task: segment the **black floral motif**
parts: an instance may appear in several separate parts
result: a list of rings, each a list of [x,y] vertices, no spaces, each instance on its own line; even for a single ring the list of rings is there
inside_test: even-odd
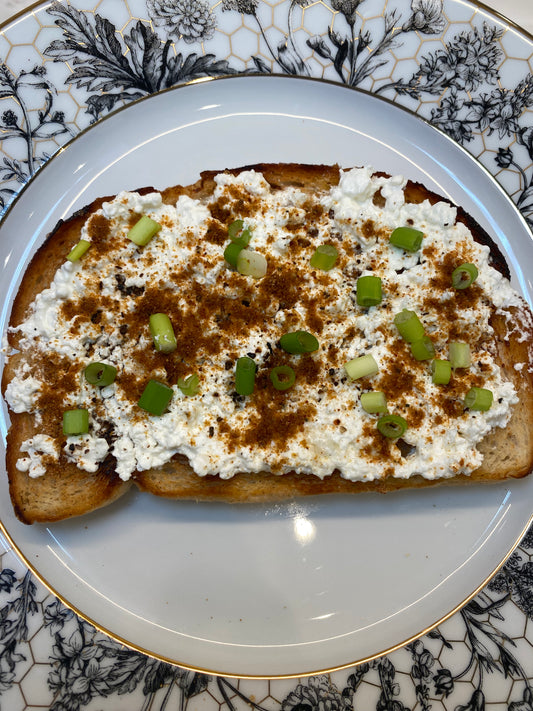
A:
[[[233,73],[226,60],[217,60],[214,55],[191,53],[187,55],[170,51],[181,38],[187,43],[208,39],[214,30],[214,20],[205,4],[186,0],[163,2],[152,0],[150,6],[155,24],[163,26],[168,32],[177,32],[175,37],[169,34],[165,41],[161,41],[148,23],[138,20],[129,33],[124,34],[123,40],[112,23],[97,13],[91,15],[54,1],[49,11],[64,34],[64,40],[53,40],[44,52],[58,62],[72,61],[74,68],[68,81],[78,87],[86,89],[90,94],[87,100],[87,109],[95,121],[105,112],[110,111],[117,105],[195,78]],[[191,6],[195,12],[187,14]]]
[[[236,11],[253,17],[258,27],[269,52],[273,59],[277,69],[289,75],[299,75],[310,76],[310,70],[302,57],[294,38],[293,23],[293,14],[296,8],[307,6],[310,0],[291,0],[288,9],[288,31],[278,42],[275,49],[262,23],[258,13],[259,0],[222,0],[222,11]],[[262,73],[270,73],[273,69],[260,57],[255,54],[252,58],[256,71]]]
[[[0,117],[0,137],[3,142],[8,141],[16,157],[9,158],[5,155],[0,169],[3,179],[15,181],[21,187],[49,157],[48,153],[39,146],[45,146],[57,136],[70,133],[65,123],[65,118],[62,112],[52,110],[57,91],[54,86],[46,77],[46,68],[37,66],[28,71],[22,70],[16,78],[5,64],[0,64],[0,97],[9,108],[5,108]],[[0,206],[4,207],[18,190],[14,188],[1,188],[0,193]]]
[[[28,639],[28,621],[30,617],[36,614],[38,608],[35,601],[36,587],[28,570],[20,583],[16,584],[16,579],[12,570],[5,568],[0,573],[1,588],[3,592],[11,593],[14,588],[18,594],[0,609],[0,694],[10,688],[15,678],[15,670],[18,663],[27,659],[21,651],[21,644]]]
[[[347,698],[343,696],[327,676],[318,676],[307,679],[305,683],[298,684],[295,690],[291,692],[287,698],[282,702],[281,711],[342,711],[349,708]]]
[[[192,43],[209,40],[213,36],[216,25],[215,19],[207,3],[197,0],[147,0],[148,11],[153,20],[155,25],[164,27],[168,35],[183,39],[187,43]]]
[[[442,14],[442,0],[412,0],[410,14],[402,25],[399,10],[385,11],[383,15],[383,30],[380,37],[371,36],[368,31],[357,32],[359,7],[365,0],[332,0],[332,8],[343,16],[350,32],[346,34],[328,27],[329,46],[323,37],[315,35],[306,42],[320,57],[333,61],[334,68],[341,81],[350,86],[359,86],[390,60],[390,52],[400,46],[401,35],[414,31],[430,35],[441,32],[446,22]]]

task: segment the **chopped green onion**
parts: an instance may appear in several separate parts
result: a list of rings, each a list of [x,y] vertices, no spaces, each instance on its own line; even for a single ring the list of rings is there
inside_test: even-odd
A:
[[[410,345],[411,352],[415,359],[419,361],[428,360],[433,358],[435,354],[435,349],[433,344],[430,338],[426,335],[422,337],[422,338],[412,342]]]
[[[226,247],[223,254],[224,258],[232,267],[237,268],[237,259],[239,254],[245,246],[237,242],[231,241]]]
[[[252,394],[255,383],[256,365],[253,359],[247,356],[244,356],[237,359],[235,371],[235,387],[236,391],[239,395],[246,396]]]
[[[260,278],[264,277],[267,271],[267,260],[263,254],[246,249],[241,249],[237,257],[236,266],[238,272],[246,276],[251,276],[254,278]]]
[[[275,389],[282,391],[289,388],[294,384],[296,377],[294,370],[290,366],[282,365],[273,368],[270,373],[270,379]]]
[[[292,354],[299,354],[312,352],[318,350],[319,346],[319,342],[315,336],[303,330],[299,330],[294,332],[290,332],[282,335],[280,339],[280,346],[285,351]]]
[[[338,251],[333,245],[327,244],[322,244],[317,247],[310,260],[310,266],[314,269],[319,269],[325,271],[329,271],[335,264],[338,257]]]
[[[432,382],[437,385],[447,385],[451,378],[452,367],[449,360],[435,359],[431,363]]]
[[[367,354],[353,359],[347,362],[344,366],[346,372],[349,377],[354,380],[362,377],[375,375],[379,372],[379,368],[377,362],[371,354]]]
[[[452,284],[455,289],[465,289],[470,286],[477,279],[478,273],[478,269],[474,264],[468,263],[464,263],[452,271]]]
[[[391,414],[389,415],[385,415],[378,420],[377,427],[380,433],[386,437],[392,439],[396,439],[402,436],[406,431],[408,426],[406,421],[402,416]]]
[[[173,328],[170,319],[167,314],[157,313],[149,316],[149,326],[155,348],[158,352],[169,353],[177,349],[177,343]]]
[[[165,412],[173,396],[173,389],[162,382],[151,379],[147,384],[138,402],[139,407],[148,412],[149,414],[159,416]]]
[[[360,399],[361,405],[364,411],[370,414],[383,413],[387,412],[387,401],[384,393],[380,391],[374,391],[370,392],[366,392],[362,393]]]
[[[128,232],[127,237],[138,246],[145,246],[157,233],[161,229],[161,225],[146,215],[143,215]]]
[[[184,378],[178,378],[177,385],[181,392],[186,396],[193,396],[197,394],[199,390],[199,376],[196,374],[192,374]]]
[[[356,285],[356,298],[358,306],[367,307],[378,305],[382,300],[382,291],[381,278],[373,275],[366,275],[358,278]]]
[[[235,219],[228,227],[228,235],[232,240],[236,237],[238,237],[240,232],[244,229],[244,223],[242,219]]]
[[[92,362],[85,368],[84,373],[86,380],[92,385],[105,387],[114,382],[117,371],[116,367],[112,366],[112,365],[99,362]]]
[[[74,409],[63,412],[63,433],[66,435],[79,435],[88,433],[89,429],[89,414],[87,409]]]
[[[468,409],[480,411],[488,411],[492,405],[493,401],[493,394],[491,390],[484,388],[474,386],[467,392],[464,401],[464,407]]]
[[[471,357],[469,344],[461,342],[449,342],[449,358],[452,368],[468,368],[471,364]]]
[[[390,236],[390,243],[407,251],[414,252],[420,249],[424,233],[421,231],[411,227],[404,226],[394,229]]]
[[[91,245],[90,241],[84,239],[80,239],[78,243],[74,246],[67,256],[67,259],[72,262],[78,261],[87,251]]]
[[[425,335],[424,328],[416,313],[407,309],[404,309],[394,316],[394,323],[403,339],[409,343],[419,340]]]
[[[243,248],[249,245],[252,235],[250,229],[244,229],[244,225],[243,220],[236,220],[228,226],[228,235],[233,243],[240,244]]]

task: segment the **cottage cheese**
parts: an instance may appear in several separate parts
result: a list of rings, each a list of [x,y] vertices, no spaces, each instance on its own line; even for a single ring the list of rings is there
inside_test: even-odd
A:
[[[347,171],[328,193],[311,195],[294,187],[274,192],[261,174],[253,171],[217,175],[215,192],[208,202],[181,196],[174,205],[164,203],[159,193],[122,192],[88,219],[81,236],[94,243],[80,262],[61,265],[51,285],[36,298],[28,318],[16,329],[20,350],[35,354],[35,373],[21,368],[6,390],[6,399],[13,412],[33,412],[38,418],[48,385],[39,360],[53,353],[77,385],[63,392],[63,407],[86,407],[90,413],[90,434],[79,438],[42,433],[24,443],[18,467],[35,477],[44,474],[43,456],[64,457],[93,472],[110,452],[116,459],[116,469],[122,479],[167,462],[175,453],[185,455],[198,475],[216,474],[226,479],[241,471],[301,472],[324,478],[337,469],[348,480],[373,480],[387,473],[406,479],[418,473],[429,479],[473,472],[482,462],[476,446],[493,427],[505,427],[517,398],[513,386],[505,380],[484,343],[492,311],[521,303],[505,278],[489,265],[489,248],[475,243],[466,227],[456,221],[456,209],[445,203],[406,203],[404,177],[376,177],[370,167]],[[472,345],[472,367],[456,376],[453,388],[432,385],[429,364],[410,360],[392,322],[394,314],[405,308],[418,312],[440,356],[446,358],[448,342],[461,335]],[[269,268],[263,281],[240,275],[225,262],[222,224],[241,217],[253,234],[250,248],[265,255]],[[375,432],[376,417],[361,410],[360,393],[374,388],[386,391],[390,411],[403,415],[410,425],[403,438],[407,453]],[[475,298],[462,300],[458,309],[453,288],[440,288],[444,254],[478,265]],[[175,392],[167,412],[160,417],[150,416],[137,406],[139,392],[150,377],[169,383]],[[179,344],[174,354],[155,354],[148,327],[148,314],[155,311],[170,313]],[[304,356],[284,355],[276,345],[284,332],[302,328],[318,335],[320,350]],[[383,304],[363,310],[354,301],[357,277],[373,273],[383,278]],[[256,391],[248,398],[235,396],[234,360],[251,353],[257,365]],[[480,383],[494,392],[494,406],[487,412],[451,411],[471,384]],[[100,390],[86,384],[80,374],[90,361],[104,361],[116,365],[119,374],[114,384]],[[413,255],[390,245],[387,237],[396,226],[410,224],[424,232],[423,249]],[[144,249],[126,239],[132,216],[148,215],[163,227]],[[379,375],[356,382],[347,378],[343,366],[348,360],[371,352],[379,366]],[[281,393],[269,387],[268,370],[280,361],[291,364],[298,374],[294,387]],[[340,254],[336,266],[326,273],[309,268],[309,258],[320,243],[335,243]],[[194,397],[183,396],[176,379],[194,372],[200,376],[200,392]],[[454,302],[453,334],[445,316]]]

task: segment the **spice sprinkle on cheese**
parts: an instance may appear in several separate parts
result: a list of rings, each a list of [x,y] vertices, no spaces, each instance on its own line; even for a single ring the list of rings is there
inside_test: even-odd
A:
[[[322,478],[336,471],[350,481],[370,481],[386,477],[439,479],[473,472],[483,460],[477,446],[494,427],[506,427],[518,398],[514,385],[504,377],[491,346],[491,316],[522,304],[506,278],[490,264],[490,247],[476,242],[449,202],[406,202],[404,177],[380,175],[368,166],[342,172],[338,184],[321,192],[294,187],[273,188],[259,171],[223,172],[214,177],[216,187],[207,200],[181,194],[173,204],[164,203],[160,192],[122,192],[88,217],[81,233],[85,252],[73,261],[66,259],[49,286],[37,296],[25,320],[13,329],[18,349],[29,355],[6,387],[5,397],[13,413],[32,412],[38,423],[38,434],[23,442],[16,468],[32,477],[46,476],[46,466],[65,458],[90,473],[112,454],[121,480],[161,465],[182,454],[199,477],[214,474],[226,480],[240,472],[303,473]],[[405,310],[416,313],[435,358],[418,359],[394,322],[395,316]],[[385,412],[364,409],[361,397],[367,393],[383,393],[387,413],[407,423],[400,437],[385,436],[376,425]],[[431,360],[449,360],[450,343],[468,345],[468,366],[453,368],[449,384],[433,383]],[[170,399],[162,414],[154,415],[138,405],[149,380],[171,389]],[[155,314],[167,316],[176,340],[171,349],[156,348],[149,318]],[[375,305],[361,306],[356,295],[360,277],[380,277],[381,297]],[[105,363],[117,369],[114,381],[101,387],[89,384],[83,374],[89,363]],[[279,345],[282,336],[302,331],[313,336],[319,347],[293,354]],[[68,410],[88,410],[88,433],[64,435],[61,419]],[[236,362],[244,357],[253,362],[253,392],[242,396],[235,387]],[[391,243],[390,236],[398,226],[422,233],[421,245],[413,251]],[[238,250],[246,268],[225,259],[230,224],[246,238]],[[145,244],[138,244],[127,235],[144,215],[159,226]],[[465,288],[456,288],[451,281],[455,268],[475,264],[476,278]],[[371,355],[377,371],[353,379],[346,364]],[[466,394],[473,389],[491,392],[489,409],[465,407]],[[321,269],[310,262],[317,249],[325,244],[334,254],[334,263]],[[283,377],[293,371],[295,383],[284,388]]]

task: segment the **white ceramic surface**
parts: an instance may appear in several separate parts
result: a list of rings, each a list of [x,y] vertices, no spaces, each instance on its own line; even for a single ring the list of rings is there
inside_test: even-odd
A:
[[[48,527],[25,527],[13,518],[3,477],[0,518],[29,565],[69,604],[109,633],[150,654],[198,669],[240,676],[296,675],[351,664],[387,651],[428,629],[459,606],[480,587],[519,541],[529,521],[533,479],[492,487],[448,488],[390,495],[296,501],[275,507],[214,505],[161,501],[135,493],[114,507],[85,518]],[[519,266],[533,262],[533,241],[519,213],[490,175],[454,142],[412,114],[370,95],[320,81],[264,76],[200,82],[145,99],[97,123],[44,166],[14,204],[0,229],[0,303],[9,302],[22,266],[54,223],[97,196],[144,185],[164,186],[194,180],[201,169],[237,166],[265,159],[373,165],[378,169],[403,173],[463,205],[492,234],[507,255],[515,284],[531,301],[532,285]],[[29,235],[13,241],[7,235]],[[3,308],[1,330],[8,312]]]

